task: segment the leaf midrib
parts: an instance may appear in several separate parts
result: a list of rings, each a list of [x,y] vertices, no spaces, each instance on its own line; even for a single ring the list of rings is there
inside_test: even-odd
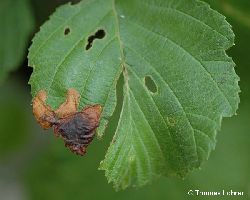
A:
[[[179,44],[168,37],[165,36],[157,32],[148,29],[140,24],[133,22],[132,21],[127,19],[128,22],[132,23],[137,26],[138,26],[143,29],[159,36],[171,42],[179,48],[183,50],[183,51],[197,62],[198,62],[200,67],[202,67],[204,71],[217,88],[218,92],[222,94],[221,95],[226,101],[230,109],[232,109],[232,106],[224,93],[218,85],[216,81],[215,81],[213,77],[199,59],[198,59],[192,54]],[[165,80],[156,70],[154,67],[152,67],[151,63],[149,63],[151,67],[158,75],[167,85],[177,99],[177,101],[183,112],[191,128],[195,145],[197,159],[198,159],[198,155],[196,138],[194,133],[194,129],[192,125],[191,124],[190,120],[187,115],[185,110],[176,95],[173,90]],[[228,41],[230,40],[224,36],[224,35],[213,28],[207,24],[196,18],[186,13],[173,8],[168,9],[172,10],[189,17],[191,19],[196,21],[200,23],[208,28],[213,30],[219,34],[225,39]],[[114,7],[113,6],[115,16],[118,23],[118,16],[116,12]],[[120,48],[125,48],[122,46],[122,42],[119,35],[119,38]],[[127,79],[128,81],[127,73],[124,73],[125,80]],[[126,63],[125,62],[125,59],[123,54],[123,63]],[[136,52],[136,53],[141,57],[141,55]],[[163,118],[164,123],[166,124],[165,120]],[[135,52],[133,49],[129,48],[131,50]],[[147,63],[149,62],[143,58]],[[119,24],[117,24],[117,25],[119,29]],[[119,30],[117,34],[120,34]],[[124,68],[125,67],[127,66],[124,64]],[[207,137],[211,138],[206,134]],[[165,127],[169,128],[168,126]],[[113,2],[114,4],[114,0],[113,0]],[[123,52],[123,51],[124,50],[120,51]]]

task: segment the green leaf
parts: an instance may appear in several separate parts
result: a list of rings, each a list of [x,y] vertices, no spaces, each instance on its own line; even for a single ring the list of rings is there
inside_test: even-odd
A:
[[[26,52],[25,47],[26,49],[27,42],[31,32],[33,29],[33,20],[30,9],[29,5],[28,0],[0,0],[0,25],[1,29],[0,34],[0,81],[4,79],[8,74],[10,72],[16,69],[20,63],[23,59]]]
[[[47,103],[55,109],[64,101],[67,88],[75,88],[81,93],[80,109],[89,104],[99,104],[103,106],[104,110],[102,114],[101,125],[98,130],[98,135],[102,136],[106,126],[116,106],[116,83],[122,71],[124,78],[124,92],[123,106],[115,135],[104,160],[99,168],[104,170],[108,180],[114,183],[115,189],[125,188],[130,185],[139,186],[143,185],[162,175],[167,176],[175,175],[183,177],[190,171],[199,167],[203,161],[208,159],[210,152],[215,148],[216,134],[220,127],[222,117],[232,116],[236,112],[239,101],[239,94],[238,77],[234,70],[234,63],[224,52],[234,44],[234,35],[224,16],[213,10],[205,3],[194,0],[180,0],[176,1],[166,0],[127,0],[87,0],[75,5],[67,5],[60,7],[42,27],[34,39],[29,54],[29,63],[34,69],[30,82],[33,96],[40,90],[45,89],[48,94]],[[99,37],[91,44],[87,44],[95,36]],[[99,33],[105,31],[105,36]]]

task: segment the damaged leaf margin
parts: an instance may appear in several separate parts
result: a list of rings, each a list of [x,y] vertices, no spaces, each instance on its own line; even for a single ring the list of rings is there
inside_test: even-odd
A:
[[[33,113],[38,123],[45,129],[53,128],[56,137],[62,137],[65,143],[65,146],[69,148],[73,153],[80,155],[85,155],[87,147],[94,138],[96,129],[99,125],[100,117],[102,111],[102,107],[99,105],[90,105],[85,107],[82,111],[78,112],[79,94],[75,89],[68,89],[67,96],[65,102],[61,104],[59,108],[53,111],[50,106],[46,104],[47,95],[44,90],[38,92],[38,93],[33,100]]]

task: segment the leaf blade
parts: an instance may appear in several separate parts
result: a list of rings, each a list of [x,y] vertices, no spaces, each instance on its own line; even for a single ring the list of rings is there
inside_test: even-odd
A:
[[[98,133],[101,137],[116,105],[116,83],[123,69],[124,83],[124,102],[116,133],[104,160],[99,167],[104,170],[109,181],[113,182],[116,189],[125,188],[130,185],[141,186],[160,176],[171,176],[175,175],[183,177],[192,170],[199,167],[208,158],[216,143],[216,133],[220,129],[222,117],[232,116],[236,112],[239,101],[238,77],[235,72],[233,60],[227,56],[225,51],[233,45],[234,35],[230,26],[222,15],[213,10],[206,4],[196,0],[188,1],[184,0],[172,1],[155,0],[153,5],[151,1],[130,0],[126,1],[119,0],[113,1],[90,0],[82,2],[74,6],[68,5],[61,7],[41,29],[40,33],[34,39],[29,56],[30,65],[35,68],[30,82],[33,96],[41,89],[49,90],[47,103],[54,109],[64,101],[66,90],[70,88],[76,88],[81,94],[80,109],[89,104],[99,103],[104,107],[104,111]],[[100,29],[105,31],[106,35],[103,40],[95,40],[89,51],[84,49],[92,36]],[[155,84],[156,91],[152,91],[146,84],[146,78],[151,79],[151,84]],[[64,35],[66,28],[70,30],[68,35]]]
[[[229,24],[225,20],[223,16],[209,8],[207,4],[196,1],[162,1],[158,0],[153,5],[148,1],[133,1],[127,2],[117,1],[119,14],[121,38],[124,45],[126,72],[124,76],[128,77],[125,82],[129,85],[131,93],[124,93],[124,97],[133,95],[137,102],[137,105],[144,114],[137,118],[137,122],[143,118],[150,126],[152,131],[161,147],[159,151],[153,155],[165,155],[161,162],[165,164],[154,171],[154,176],[146,180],[152,180],[164,171],[167,176],[177,175],[183,177],[190,171],[199,167],[203,161],[208,159],[210,152],[215,148],[216,134],[220,127],[222,117],[231,116],[236,112],[239,101],[238,77],[235,73],[233,61],[225,54],[225,50],[232,46],[234,35]],[[110,161],[106,158],[113,152],[117,143],[112,143],[108,151],[105,159],[101,164],[101,169],[105,169],[107,178],[112,181],[117,189],[128,187],[128,178],[118,179],[111,171],[119,172],[119,165],[129,166],[129,161],[119,162],[115,160]],[[152,77],[158,89],[157,94],[152,94],[144,83],[147,76]],[[139,180],[145,176],[137,170],[131,171],[139,176],[134,179],[134,185],[140,185]],[[126,132],[116,131],[116,141]],[[118,167],[113,165],[114,170],[110,170],[109,163],[117,162]],[[139,144],[133,140],[130,145],[135,146]],[[135,152],[135,156],[140,157],[140,154]],[[159,160],[152,165],[158,165]],[[202,11],[208,15],[201,15]],[[133,109],[134,116],[137,110]],[[122,124],[123,115],[120,119]],[[137,13],[144,13],[143,16]],[[145,132],[145,127],[141,132]]]

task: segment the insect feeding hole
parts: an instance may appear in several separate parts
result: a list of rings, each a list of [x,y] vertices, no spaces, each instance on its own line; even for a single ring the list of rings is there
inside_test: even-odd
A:
[[[157,86],[155,82],[152,78],[151,76],[145,76],[145,85],[150,92],[155,93],[157,92]]]
[[[64,33],[64,35],[68,35],[70,32],[70,28],[66,27],[68,28],[65,28]]]
[[[104,30],[102,29],[100,29],[96,31],[95,34],[92,35],[88,37],[88,42],[85,48],[87,50],[89,50],[93,45],[94,40],[97,39],[102,39],[104,38],[106,34]]]

